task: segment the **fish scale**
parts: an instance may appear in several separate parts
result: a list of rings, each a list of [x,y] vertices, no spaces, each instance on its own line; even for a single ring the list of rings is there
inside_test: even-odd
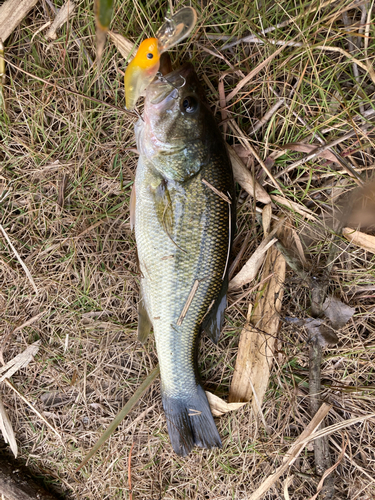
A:
[[[203,321],[212,305],[227,282],[226,265],[231,236],[230,231],[232,210],[227,202],[211,189],[206,183],[234,199],[234,191],[232,173],[225,146],[212,115],[205,103],[194,70],[189,66],[171,74],[177,79],[181,73],[185,75],[186,83],[170,102],[168,98],[173,90],[158,82],[152,83],[146,97],[144,121],[137,123],[137,144],[140,154],[135,183],[136,200],[135,217],[135,230],[141,274],[141,293],[143,302],[154,331],[161,375],[162,398],[172,445],[177,453],[185,456],[195,444],[208,448],[221,445],[205,394],[198,380],[196,356],[197,344]],[[199,109],[195,116],[188,116],[181,111],[181,103],[186,96],[198,100]],[[189,305],[187,300],[198,280],[198,287]],[[167,96],[155,105],[153,101],[160,93]],[[181,316],[185,306],[186,316]]]

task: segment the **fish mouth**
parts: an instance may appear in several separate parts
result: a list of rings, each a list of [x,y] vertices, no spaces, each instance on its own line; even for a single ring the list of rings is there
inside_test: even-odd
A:
[[[149,86],[147,92],[147,100],[153,105],[157,105],[166,100],[168,103],[172,98],[174,100],[178,98],[180,91],[186,84],[187,79],[190,74],[195,72],[191,63],[186,63],[185,65],[173,71],[154,80]]]

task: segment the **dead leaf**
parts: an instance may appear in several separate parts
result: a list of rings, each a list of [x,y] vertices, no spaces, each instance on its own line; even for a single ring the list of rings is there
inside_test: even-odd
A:
[[[300,152],[311,153],[315,151],[317,149],[321,147],[321,144],[308,144],[296,142],[297,143],[290,143],[280,147],[282,148],[280,149],[286,150],[290,150]],[[317,155],[319,158],[319,156],[327,159],[332,162],[338,163],[337,159],[329,150],[325,150]]]
[[[348,219],[346,223],[347,226],[359,230],[366,231],[366,233],[372,233],[375,228],[375,182],[369,182],[361,189],[356,189],[352,194],[350,201],[351,205],[352,205]]]
[[[114,0],[94,0],[94,6],[96,22],[96,50],[97,64],[99,68],[106,41],[106,36],[112,19],[113,9]]]
[[[223,127],[223,132],[224,140],[226,140],[226,134],[228,126],[228,123],[226,122],[225,121],[228,117],[228,113],[226,109],[226,100],[225,96],[224,83],[223,79],[220,79],[218,85],[219,98],[221,117],[221,118],[223,122],[224,120]]]
[[[351,318],[355,312],[355,308],[347,305],[337,298],[332,296],[328,296],[323,304],[323,311],[325,315],[331,322],[333,328],[338,329],[342,328]]]
[[[250,282],[256,277],[261,266],[264,261],[267,251],[272,245],[278,241],[274,236],[276,235],[284,223],[284,219],[280,219],[270,233],[268,234],[270,224],[272,216],[272,210],[270,205],[263,208],[262,216],[263,220],[263,225],[265,237],[264,239],[249,259],[236,276],[229,282],[229,290],[240,287]]]
[[[7,378],[9,378],[20,369],[27,366],[37,353],[39,349],[41,340],[39,340],[32,344],[24,351],[16,356],[2,367],[0,369],[0,383]]]
[[[262,224],[263,228],[264,236],[267,237],[269,233],[271,225],[272,213],[272,206],[269,204],[264,207],[262,213]]]
[[[135,48],[135,44],[130,41],[126,38],[120,34],[112,32],[113,31],[108,31],[108,34],[111,40],[119,51],[125,60],[126,59],[129,63],[134,57],[135,53],[134,48]],[[132,56],[129,55],[133,52]]]
[[[0,38],[4,42],[21,22],[31,9],[37,4],[38,0],[7,0],[0,8]]]
[[[213,416],[221,416],[231,411],[235,411],[247,404],[246,402],[232,403],[228,403],[219,397],[208,391],[205,390],[207,397]]]
[[[233,145],[232,148],[237,154],[240,158],[247,159],[250,155],[251,157],[251,151],[250,151],[242,145],[236,144],[237,145]]]
[[[267,238],[262,241],[258,247],[246,263],[235,277],[230,281],[229,286],[229,290],[241,287],[250,282],[256,277],[261,266],[265,259],[267,250],[277,241],[277,238],[269,239]]]
[[[17,457],[18,449],[13,429],[9,417],[0,398],[0,429],[2,433],[5,442],[9,444],[12,451],[15,457]]]
[[[51,391],[45,393],[40,396],[40,398],[45,407],[50,408],[54,407],[58,407],[66,405],[74,401],[77,397],[77,393],[71,391],[67,394],[62,393],[58,391]]]
[[[257,200],[265,204],[271,203],[271,199],[269,195],[261,185],[255,180],[254,180],[252,175],[247,169],[242,161],[233,149],[228,144],[227,146],[232,165],[234,177],[236,181],[240,184],[242,188]]]
[[[333,296],[328,296],[323,304],[323,312],[330,322],[330,326],[323,318],[309,318],[305,319],[291,318],[285,318],[286,321],[299,327],[304,326],[308,330],[310,340],[317,339],[322,346],[327,344],[334,345],[339,341],[335,331],[343,327],[355,313],[355,308],[349,306]]]
[[[50,39],[55,40],[57,37],[56,31],[62,27],[74,13],[76,7],[73,1],[67,0],[61,9],[60,8],[51,26],[47,32],[46,37]]]
[[[280,319],[279,315],[281,308],[286,265],[285,260],[281,254],[275,247],[271,247],[268,251],[266,262],[262,275],[263,278],[272,275],[259,292],[250,323],[246,323],[241,333],[235,369],[230,389],[229,402],[235,402],[250,401],[254,391],[256,395],[251,402],[255,413],[259,413],[268,384],[269,376],[273,361],[273,352]]]
[[[338,343],[338,338],[333,328],[329,328],[322,319],[318,318],[308,318],[302,321],[307,330],[309,334],[309,341],[317,339],[321,346],[327,345],[334,345]]]
[[[265,164],[266,168],[270,170],[274,165],[275,164],[275,160],[270,156],[268,156],[264,161],[264,166]]]
[[[369,235],[365,233],[351,229],[352,228],[344,227],[343,230],[343,236],[353,244],[359,247],[372,253],[375,253],[375,236]]]

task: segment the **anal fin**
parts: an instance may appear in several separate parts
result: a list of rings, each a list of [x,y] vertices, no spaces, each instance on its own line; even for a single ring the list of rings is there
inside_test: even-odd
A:
[[[147,312],[144,300],[141,294],[140,300],[138,304],[138,339],[141,343],[145,343],[146,340],[150,332],[152,327],[152,323]]]
[[[215,344],[217,344],[219,339],[222,328],[223,327],[225,310],[227,306],[227,300],[228,278],[228,274],[227,272],[223,282],[222,287],[218,296],[210,311],[204,320],[202,324],[202,329],[211,340]]]

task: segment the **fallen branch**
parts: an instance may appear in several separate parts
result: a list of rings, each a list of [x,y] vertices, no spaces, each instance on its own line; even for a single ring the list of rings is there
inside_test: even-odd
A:
[[[49,492],[43,487],[37,483],[31,475],[29,470],[19,461],[15,460],[2,449],[0,441],[0,497],[7,500],[56,500],[58,497]]]

